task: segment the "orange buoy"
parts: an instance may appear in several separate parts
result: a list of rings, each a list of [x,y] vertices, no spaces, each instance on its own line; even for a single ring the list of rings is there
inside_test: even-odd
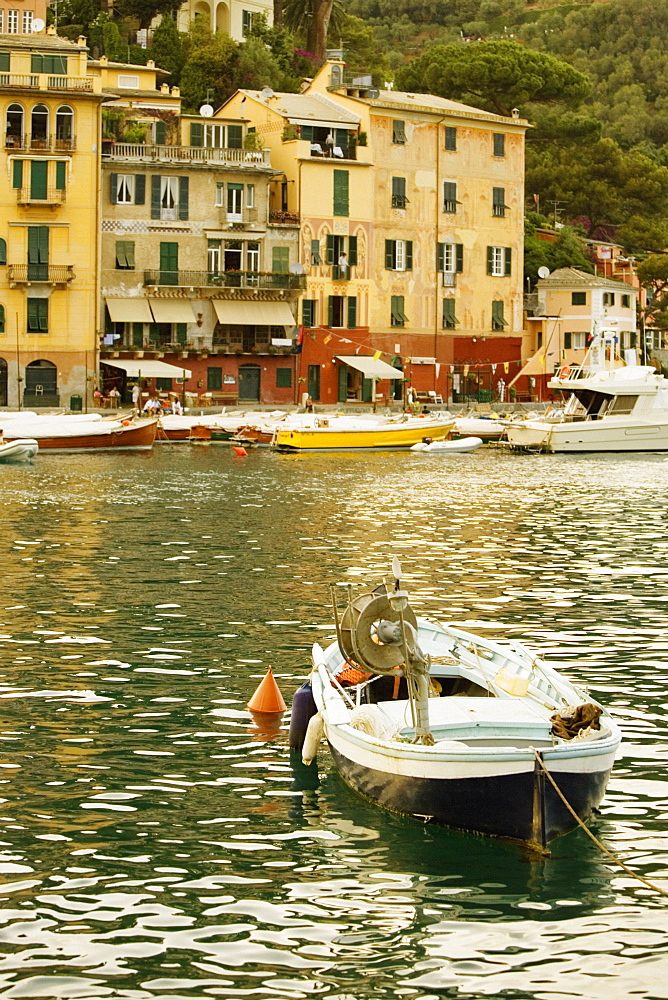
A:
[[[233,450],[237,456],[247,456],[248,453],[244,447],[240,446],[233,446]]]
[[[273,675],[271,666],[269,667],[265,676],[250,699],[247,705],[248,710],[255,712],[270,713],[285,712],[286,705]]]

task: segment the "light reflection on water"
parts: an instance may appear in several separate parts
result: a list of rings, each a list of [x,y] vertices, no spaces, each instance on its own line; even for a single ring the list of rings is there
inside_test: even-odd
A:
[[[624,727],[625,743],[594,830],[612,852],[645,877],[668,888],[666,750],[668,537],[666,533],[668,461],[664,456],[517,457],[491,450],[453,457],[414,455],[277,456],[260,450],[237,460],[223,448],[164,447],[147,456],[39,456],[33,467],[0,467],[4,517],[0,530],[6,598],[0,605],[0,641],[5,652],[0,680],[0,885],[0,996],[87,998],[301,997],[313,993],[333,1000],[403,996],[429,1000],[434,997],[667,998],[665,901],[616,866],[580,831],[554,843],[550,859],[537,859],[516,846],[426,826],[381,812],[346,789],[321,752],[318,776],[290,760],[285,720],[279,738],[267,738],[245,711],[246,701],[270,664],[288,701],[306,673],[311,642],[330,638],[329,583],[349,580],[355,585],[385,573],[392,553],[402,558],[417,609],[495,636],[524,639],[611,705]]]

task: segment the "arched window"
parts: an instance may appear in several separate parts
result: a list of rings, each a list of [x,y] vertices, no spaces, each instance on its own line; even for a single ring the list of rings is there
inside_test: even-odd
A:
[[[57,109],[56,116],[56,149],[72,149],[74,136],[74,113],[72,108],[68,106],[61,106]]]
[[[45,149],[48,148],[48,133],[49,113],[46,106],[42,104],[38,104],[33,107],[31,115],[31,148]]]
[[[6,140],[5,144],[7,148],[23,148],[24,140],[24,108],[19,104],[13,103],[7,108],[6,123]]]

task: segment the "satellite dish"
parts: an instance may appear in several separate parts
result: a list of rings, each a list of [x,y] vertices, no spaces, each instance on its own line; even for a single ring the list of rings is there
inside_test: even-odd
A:
[[[209,104],[205,104],[200,107],[199,112],[201,116],[207,118],[212,116],[214,112],[214,108]]]
[[[260,95],[264,100],[268,100],[270,98],[274,96],[274,92],[272,88],[268,86],[266,86],[261,90]]]
[[[297,262],[290,266],[290,273],[297,275],[302,275],[304,272],[304,267],[301,262]]]
[[[549,277],[550,272],[549,268],[545,266],[541,266],[538,270],[538,276],[541,278],[545,278]]]
[[[36,33],[42,31],[45,26],[45,21],[39,18],[36,18],[31,21],[31,31]]]

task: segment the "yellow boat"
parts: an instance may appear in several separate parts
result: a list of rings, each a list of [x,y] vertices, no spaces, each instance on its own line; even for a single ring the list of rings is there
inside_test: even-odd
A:
[[[349,450],[382,450],[407,449],[426,438],[433,440],[444,440],[454,427],[454,418],[447,414],[435,414],[378,418],[374,417],[318,416],[292,425],[288,422],[276,430],[271,447],[282,452]]]

